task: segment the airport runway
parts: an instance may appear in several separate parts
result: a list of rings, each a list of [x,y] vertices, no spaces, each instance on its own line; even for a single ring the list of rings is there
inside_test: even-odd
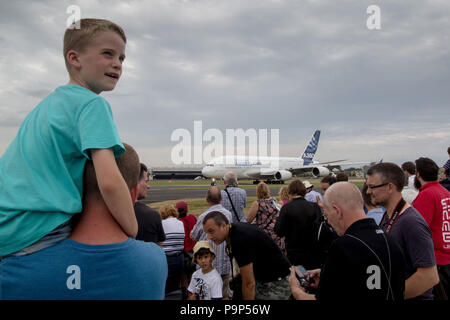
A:
[[[201,186],[196,186],[188,185],[182,186],[178,185],[176,186],[151,186],[148,191],[146,199],[141,201],[144,203],[150,203],[166,201],[171,200],[179,200],[193,198],[206,198],[206,193],[210,186],[209,185]],[[254,188],[246,189],[247,192],[247,196],[256,196],[256,185]],[[277,186],[276,188],[271,188],[271,196],[277,196],[279,191],[280,187]]]

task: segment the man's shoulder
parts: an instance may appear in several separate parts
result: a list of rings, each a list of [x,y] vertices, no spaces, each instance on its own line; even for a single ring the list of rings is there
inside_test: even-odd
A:
[[[134,206],[136,212],[143,212],[158,215],[159,217],[159,212],[154,209],[141,202],[136,202]]]

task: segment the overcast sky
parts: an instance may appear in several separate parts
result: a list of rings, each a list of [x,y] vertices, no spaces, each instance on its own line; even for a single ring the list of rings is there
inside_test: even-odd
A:
[[[6,150],[26,115],[47,95],[57,87],[68,82],[62,52],[62,40],[68,18],[67,7],[74,4],[81,8],[81,17],[102,18],[116,22],[124,28],[128,39],[123,74],[114,91],[102,93],[111,105],[121,139],[137,148],[143,162],[151,166],[171,166],[171,151],[177,143],[169,139],[176,128],[185,128],[193,134],[194,121],[202,121],[203,129],[216,128],[225,135],[225,129],[279,129],[280,156],[300,156],[315,129],[322,129],[322,134],[316,158],[323,161],[343,158],[358,161],[373,161],[381,159],[398,163],[424,156],[432,158],[441,166],[447,158],[446,150],[450,145],[450,4],[448,0],[369,1],[237,0],[65,1],[0,1],[0,156]],[[370,4],[377,4],[381,11],[381,30],[368,30],[366,23],[370,15],[366,11]]]

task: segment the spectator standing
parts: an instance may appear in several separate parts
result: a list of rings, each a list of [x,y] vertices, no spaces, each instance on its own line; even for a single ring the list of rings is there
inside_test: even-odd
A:
[[[306,189],[303,183],[297,179],[290,183],[288,188],[289,194],[292,200],[281,208],[280,214],[275,226],[275,232],[280,237],[285,237],[287,257],[291,264],[296,265],[302,265],[308,269],[312,269],[317,268],[319,264],[317,235],[318,233],[318,222],[321,215],[320,207],[315,203],[308,202],[304,197],[306,193]]]
[[[203,220],[208,213],[214,211],[222,212],[230,222],[232,218],[232,214],[221,205],[221,193],[217,186],[209,187],[206,198],[209,208],[207,209],[198,217],[197,222],[191,232],[191,238],[195,241],[208,240],[208,236],[203,229]],[[211,241],[216,257],[213,261],[213,267],[218,271],[222,278],[223,286],[223,298],[231,298],[231,293],[229,285],[231,274],[231,264],[226,251],[226,243],[217,244]]]
[[[178,211],[178,219],[183,222],[184,226],[185,235],[184,242],[184,266],[182,278],[181,283],[181,287],[184,301],[187,297],[186,289],[190,282],[192,274],[196,269],[195,264],[193,261],[193,249],[196,242],[190,237],[190,233],[197,222],[197,218],[192,214],[188,214],[188,204],[184,201],[178,201],[176,204],[176,208]]]
[[[223,177],[225,189],[221,191],[222,196],[221,205],[227,210],[232,213],[232,222],[246,222],[244,211],[245,206],[246,208],[247,196],[245,189],[238,188],[238,184],[236,176],[233,172],[227,172]]]
[[[326,176],[322,178],[320,184],[321,182],[321,184],[322,196],[328,188],[334,183],[336,182],[336,178],[332,176]]]
[[[284,206],[284,205],[290,201],[288,190],[288,188],[287,186],[283,186],[279,191],[280,203],[280,207]]]
[[[443,166],[442,171],[446,173],[448,177],[449,175],[450,177],[450,147],[448,147],[447,151],[449,158]]]
[[[161,246],[165,239],[165,235],[160,214],[155,210],[142,203],[143,202],[135,201],[134,208],[138,224],[138,231],[136,239],[148,242],[154,242]],[[140,179],[138,185],[138,195],[137,200],[141,200],[146,199],[149,187],[148,182],[148,170],[145,164],[141,163],[140,166]]]
[[[184,265],[184,238],[185,236],[183,223],[177,219],[178,217],[178,212],[174,206],[169,204],[161,206],[160,212],[162,219],[163,228],[167,239],[163,243],[163,249],[166,255],[168,267],[168,275],[166,283],[166,300],[182,300],[182,294],[180,286]]]
[[[222,279],[219,273],[212,267],[212,262],[215,258],[215,254],[212,245],[209,241],[203,240],[196,243],[194,250],[194,254],[193,258],[200,267],[193,275],[188,288],[189,296],[189,300],[222,300]]]
[[[270,191],[268,186],[264,182],[260,182],[257,186],[256,190],[257,199],[251,206],[247,218],[247,222],[251,223],[256,218],[256,226],[266,232],[271,239],[277,244],[281,251],[285,254],[285,247],[284,238],[281,238],[275,233],[274,228],[280,212],[278,206],[276,202],[270,195]]]
[[[417,170],[416,173],[416,184],[421,187],[418,195],[412,204],[421,214],[430,228],[433,237],[434,249],[439,277],[446,296],[450,295],[450,197],[450,192],[441,186],[438,181],[439,169],[438,165],[432,160],[428,158],[420,158],[415,161]],[[447,299],[440,290],[440,285],[434,288],[434,293],[440,300]]]
[[[289,262],[272,239],[263,231],[252,224],[239,222],[231,224],[222,212],[212,211],[203,219],[203,227],[210,240],[217,244],[226,243],[230,259],[235,259],[240,269],[242,297],[245,300],[287,300],[290,295],[290,289],[288,281],[289,269]]]
[[[377,225],[379,225],[382,219],[385,212],[385,210],[382,206],[373,204],[370,196],[367,192],[368,187],[366,183],[363,186],[361,193],[362,193],[362,197],[364,202],[364,213],[365,211],[367,217],[373,219]]]
[[[414,185],[415,175],[416,171],[416,167],[414,163],[410,161],[406,162],[404,162],[401,167],[404,172],[407,179],[407,185],[410,189],[415,190],[417,190]]]
[[[380,224],[381,229],[392,236],[401,247],[405,255],[406,264],[405,299],[433,299],[432,289],[439,281],[436,265],[431,231],[426,222],[418,211],[403,200],[401,192],[404,186],[405,176],[401,168],[393,163],[378,163],[367,170],[366,178],[366,182],[368,186],[367,193],[371,196],[371,200],[373,204],[381,205],[386,208],[386,212]]]
[[[294,298],[301,300],[313,300],[334,301],[338,300],[353,301],[357,300],[372,301],[394,301],[398,302],[403,300],[404,286],[404,273],[405,263],[402,251],[398,244],[386,234],[380,230],[373,220],[366,218],[363,209],[363,201],[360,190],[353,184],[346,182],[338,182],[329,187],[320,203],[330,223],[340,236],[332,244],[322,271],[318,269],[306,272],[314,281],[314,287],[318,287],[315,295],[306,293],[295,276],[295,269],[291,268],[290,284]]]
[[[320,193],[313,190],[314,186],[315,185],[311,184],[308,180],[303,181],[304,186],[305,184],[306,192],[305,199],[310,202],[314,202],[317,203],[317,197],[319,197],[319,199],[322,199],[322,195]]]
[[[139,241],[129,238],[110,211],[100,193],[95,169],[92,161],[87,161],[84,171],[83,188],[84,192],[83,209],[69,238],[64,240],[53,246],[25,256],[9,256],[0,261],[0,300],[98,300],[102,299],[115,300],[162,300],[168,271],[166,258],[162,249],[156,243]],[[129,190],[130,198],[134,201],[137,196],[139,168],[139,159],[135,150],[124,142],[125,152],[115,162]]]

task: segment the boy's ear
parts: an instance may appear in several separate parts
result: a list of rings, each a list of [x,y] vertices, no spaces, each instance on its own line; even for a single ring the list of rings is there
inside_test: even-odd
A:
[[[81,64],[79,58],[79,54],[77,51],[73,50],[69,50],[66,55],[67,62],[72,66],[77,68],[81,66]]]

